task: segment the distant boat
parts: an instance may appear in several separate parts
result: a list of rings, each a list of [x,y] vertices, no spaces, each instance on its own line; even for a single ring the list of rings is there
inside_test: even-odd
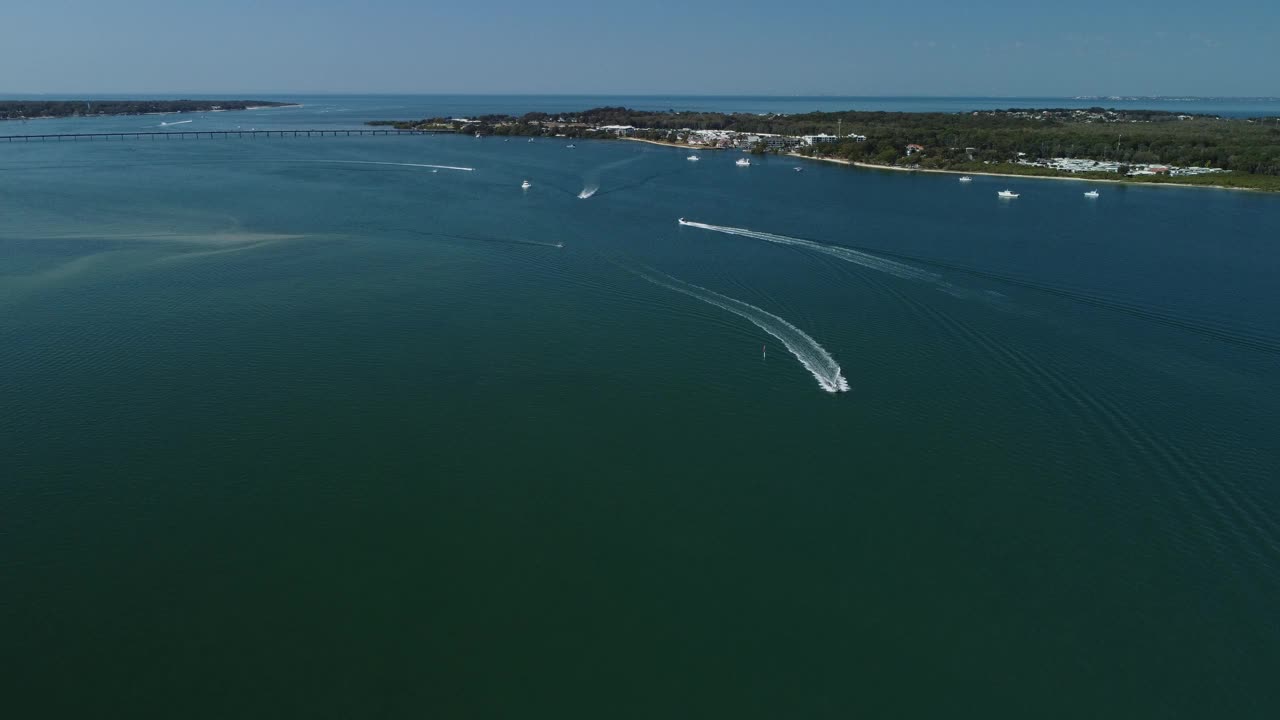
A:
[[[478,139],[482,137],[480,132],[477,131],[474,136]]]
[[[687,225],[690,223],[687,221],[682,217],[678,219],[678,224],[681,225]]]
[[[741,158],[736,161],[735,165],[742,167],[747,167],[751,165],[750,159],[746,158]]]
[[[529,138],[527,142],[529,143],[533,143],[534,141],[534,139],[533,138]]]
[[[522,189],[526,190],[530,188],[531,184],[528,180],[524,180],[521,185]]]
[[[686,158],[689,161],[696,162],[700,160],[699,156],[695,155],[691,155]]]
[[[796,172],[803,172],[804,168],[797,166],[792,169]]]
[[[963,183],[972,182],[972,178],[968,176],[961,176],[963,177],[959,178],[959,182],[965,182]]]
[[[1095,198],[1099,197],[1099,192],[1095,190],[1091,190],[1083,193],[1085,197],[1090,198]]]
[[[567,149],[573,149],[576,147],[575,145],[571,143],[566,146]]]
[[[1019,197],[1019,193],[1014,193],[1009,190],[1002,190],[997,193],[999,198],[1015,198]]]

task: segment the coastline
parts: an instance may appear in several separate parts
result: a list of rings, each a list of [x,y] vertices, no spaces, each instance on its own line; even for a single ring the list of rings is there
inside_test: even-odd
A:
[[[1203,190],[1234,190],[1242,192],[1271,192],[1254,187],[1229,187],[1224,184],[1204,184],[1184,182],[1158,182],[1124,181],[1120,179],[1090,178],[1076,178],[1068,176],[1026,176],[1016,173],[994,173],[981,170],[948,170],[917,168],[901,168],[896,165],[878,165],[874,163],[857,163],[853,160],[843,160],[839,158],[815,158],[811,155],[802,155],[797,152],[780,152],[786,158],[796,158],[840,165],[867,170],[891,170],[896,173],[934,173],[949,176],[984,176],[996,178],[1039,179],[1051,179],[1055,181],[1078,182],[1100,182],[1145,187],[1197,187]],[[665,142],[658,140],[646,140],[642,137],[621,137],[617,139],[635,142],[647,142],[651,145],[659,145],[687,150],[728,150],[723,147],[708,147],[676,142]]]
[[[851,161],[837,158],[807,156],[796,153],[784,153],[790,157],[856,167],[864,169],[941,174],[964,175],[975,175],[1024,179],[1065,181],[1087,183],[1105,183],[1131,186],[1193,188],[1266,193],[1270,191],[1256,188],[1233,187],[1217,185],[1169,182],[1149,182],[1113,179],[1084,178],[1056,175],[1039,175],[976,171],[968,171],[937,169],[909,168]]]

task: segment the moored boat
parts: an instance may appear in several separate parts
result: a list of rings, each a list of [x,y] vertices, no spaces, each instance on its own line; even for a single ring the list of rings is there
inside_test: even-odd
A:
[[[1019,197],[1019,194],[1006,189],[998,192],[998,197],[1003,198],[1015,198]]]

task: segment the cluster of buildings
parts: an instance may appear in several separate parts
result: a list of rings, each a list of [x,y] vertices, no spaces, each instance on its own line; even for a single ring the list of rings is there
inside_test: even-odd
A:
[[[1020,157],[1016,162],[1022,165],[1048,168],[1072,173],[1083,172],[1105,172],[1118,173],[1122,165],[1128,165],[1127,176],[1190,176],[1226,172],[1224,169],[1191,166],[1183,167],[1167,165],[1122,163],[1117,161],[1095,160],[1062,157],[1049,159],[1031,160]]]
[[[784,151],[817,144],[850,140],[861,142],[867,140],[865,136],[852,133],[842,136],[823,134],[797,136],[756,132],[752,133],[727,130],[697,130],[685,128],[669,132],[674,140],[694,146],[730,149],[751,149],[761,144],[770,150]],[[635,133],[638,129],[631,126],[600,126],[597,130],[611,132],[620,136],[629,136]]]
[[[1002,110],[974,111],[973,116],[993,116],[1033,120],[1058,120],[1095,123],[1150,122],[1152,114],[1090,108],[1092,109],[1048,109],[1020,110],[1016,109]],[[1177,120],[1188,120],[1195,119],[1195,115],[1177,115]]]

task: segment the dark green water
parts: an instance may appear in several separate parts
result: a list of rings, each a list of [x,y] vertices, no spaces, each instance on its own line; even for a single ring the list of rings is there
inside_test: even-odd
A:
[[[12,717],[1275,717],[1280,707],[1280,298],[1280,198],[1256,194],[1108,186],[1091,202],[1078,183],[873,173],[768,157],[743,170],[732,159],[631,143],[532,143],[447,137],[19,145],[0,148],[0,630],[4,643],[3,697]],[[838,366],[850,392],[824,392],[824,355]],[[776,235],[747,236],[676,224],[676,218]],[[365,162],[471,167],[466,171]]]

